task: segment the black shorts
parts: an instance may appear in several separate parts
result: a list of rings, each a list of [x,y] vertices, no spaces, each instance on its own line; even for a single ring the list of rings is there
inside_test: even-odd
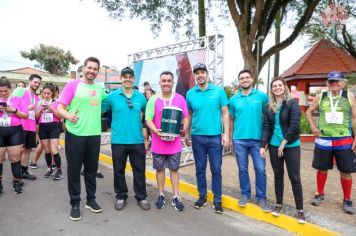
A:
[[[55,122],[50,122],[52,123],[40,123],[39,126],[39,134],[40,140],[49,139],[59,139],[60,133],[60,127],[59,123]]]
[[[37,147],[36,140],[36,132],[30,131],[24,131],[24,143],[23,147],[26,149],[30,149],[35,148]]]
[[[0,147],[7,147],[21,145],[24,143],[24,138],[22,125],[18,126],[8,127],[0,127]]]
[[[352,152],[351,147],[346,148],[338,147],[327,147],[316,143],[314,151],[314,155],[312,165],[312,167],[318,170],[326,170],[333,169],[333,158],[335,155],[335,158],[338,170],[345,173],[356,173],[356,155]],[[322,138],[318,140],[323,140]],[[334,142],[335,144],[335,139]],[[349,141],[350,142],[353,140]]]

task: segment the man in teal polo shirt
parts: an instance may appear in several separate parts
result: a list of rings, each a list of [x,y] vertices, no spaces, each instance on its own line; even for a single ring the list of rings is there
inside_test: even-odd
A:
[[[125,67],[121,72],[121,77],[122,87],[110,94],[102,103],[102,113],[112,110],[112,123],[111,127],[112,131],[111,140],[111,144],[114,174],[114,188],[116,195],[115,210],[121,210],[124,208],[128,194],[128,190],[125,178],[125,169],[128,156],[132,167],[134,179],[134,187],[135,197],[139,206],[144,210],[150,210],[150,205],[146,199],[147,195],[146,189],[145,170],[145,153],[144,140],[142,130],[142,116],[145,110],[146,104],[146,98],[139,92],[133,89],[134,77],[134,72],[130,67]]]
[[[191,135],[192,147],[195,160],[196,170],[196,175],[199,195],[199,199],[193,206],[198,209],[201,208],[206,204],[207,189],[206,176],[207,159],[208,157],[212,176],[212,189],[214,196],[213,205],[215,213],[221,214],[223,211],[221,200],[222,190],[222,180],[221,171],[223,146],[228,147],[230,143],[229,134],[229,123],[228,100],[226,95],[223,89],[214,85],[209,83],[207,67],[203,64],[198,64],[194,66],[193,71],[197,85],[188,91],[186,98],[189,111],[189,118],[191,126]],[[189,145],[189,134],[187,131],[185,139],[187,145]],[[222,136],[222,122],[223,120],[224,132]]]
[[[256,199],[257,203],[264,211],[268,212],[270,211],[266,201],[266,163],[264,158],[260,154],[260,143],[262,134],[263,112],[268,102],[268,96],[264,93],[257,90],[252,87],[253,79],[251,72],[246,69],[239,72],[238,79],[240,89],[229,101],[229,108],[231,119],[231,128],[233,131],[233,142],[235,155],[239,170],[239,176],[241,195],[239,202],[239,207],[245,207],[251,196],[251,187],[248,169],[249,155],[251,155],[254,167],[256,178]]]

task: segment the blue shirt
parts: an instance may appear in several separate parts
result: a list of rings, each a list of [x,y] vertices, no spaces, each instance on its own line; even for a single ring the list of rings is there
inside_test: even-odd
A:
[[[233,139],[249,139],[260,140],[262,135],[263,111],[266,106],[268,102],[268,96],[264,93],[253,88],[248,95],[243,95],[240,91],[229,99],[229,107],[230,117],[234,118],[234,122]]]
[[[206,90],[201,90],[197,85],[192,88],[187,92],[186,99],[189,111],[193,112],[192,113],[192,135],[205,135],[209,136],[218,135],[222,133],[222,117],[221,108],[228,105],[228,100],[225,91],[221,88],[209,83],[209,84]]]
[[[281,107],[279,107],[279,108],[275,114],[275,124],[272,137],[269,144],[274,146],[279,147],[282,142],[284,137],[283,136],[282,130],[280,124],[280,115]],[[286,148],[291,147],[295,147],[300,146],[300,139],[299,139],[294,142],[290,144],[286,144],[285,146]]]
[[[130,101],[133,107],[131,108],[129,107],[129,103],[125,94],[123,92],[121,87],[115,91],[109,94],[106,99],[102,103],[102,111],[103,113],[111,109],[112,111],[112,123],[111,127],[112,131],[111,144],[139,144],[144,142],[142,131],[142,125],[141,112],[144,113],[146,105],[146,98],[138,91],[134,90],[130,98]]]

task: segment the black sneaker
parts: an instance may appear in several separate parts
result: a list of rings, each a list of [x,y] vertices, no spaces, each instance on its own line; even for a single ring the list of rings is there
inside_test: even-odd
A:
[[[101,207],[99,206],[95,200],[89,200],[91,201],[87,201],[85,205],[85,209],[86,208],[95,213],[99,213],[103,211]]]
[[[282,209],[282,205],[276,204],[273,210],[272,211],[272,215],[275,216],[279,216],[281,213]]]
[[[207,200],[206,196],[200,196],[198,200],[195,202],[194,207],[194,208],[199,209],[200,209],[204,206],[206,205]]]
[[[223,212],[223,210],[221,202],[217,202],[213,204],[213,211],[218,214],[222,214]]]
[[[24,182],[20,179],[19,182],[21,187],[25,186],[24,185]]]
[[[36,163],[31,162],[31,164],[29,164],[29,167],[32,169],[37,169],[38,168],[38,164]]]
[[[103,174],[100,172],[99,171],[96,175],[97,178],[104,178]]]
[[[50,168],[46,173],[44,176],[44,178],[48,178],[52,177],[53,173],[53,170]]]
[[[23,191],[19,181],[13,181],[13,191],[17,194],[24,192]]]
[[[297,213],[297,219],[298,223],[303,224],[307,223],[306,222],[305,215],[303,210],[298,210]]]
[[[157,209],[162,209],[165,205],[165,197],[163,195],[159,195],[157,200],[155,204],[155,205]]]
[[[70,220],[75,221],[79,221],[81,218],[80,210],[78,205],[73,205],[75,206],[72,206],[70,213]]]
[[[30,172],[31,171],[26,170],[26,171],[22,173],[22,178],[25,179],[31,180],[35,180],[37,177]]]
[[[172,206],[176,209],[175,210],[179,211],[183,211],[184,210],[184,206],[181,201],[180,198],[181,197],[174,197],[172,202]]]
[[[57,170],[56,172],[52,177],[53,180],[59,180],[63,178],[63,174],[61,170]]]

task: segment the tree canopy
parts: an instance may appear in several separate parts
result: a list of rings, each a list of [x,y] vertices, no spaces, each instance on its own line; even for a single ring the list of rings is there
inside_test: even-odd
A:
[[[54,46],[41,44],[30,50],[29,52],[25,51],[21,51],[20,53],[23,57],[28,59],[32,61],[36,61],[38,64],[35,66],[47,71],[52,74],[61,76],[66,75],[69,69],[71,64],[76,65],[79,61],[75,59],[70,51],[65,52],[64,50]]]
[[[231,19],[236,28],[239,37],[235,41],[240,44],[241,51],[244,61],[244,67],[251,70],[254,76],[255,82],[261,69],[271,56],[279,52],[289,46],[295,40],[311,17],[316,7],[321,0],[251,0],[207,0],[207,6],[205,12],[209,22],[216,23],[220,20]],[[197,15],[198,7],[198,1],[182,0],[148,0],[144,1],[138,0],[97,0],[103,7],[107,9],[111,16],[119,20],[125,17],[137,18],[149,20],[152,30],[155,35],[159,34],[163,22],[170,22],[172,32],[179,33],[182,28],[186,31],[182,34],[189,38],[195,37],[196,33],[196,28],[194,25],[194,19]],[[285,39],[266,50],[262,50],[264,40],[271,31],[276,16],[280,10],[290,17],[293,16],[294,20],[291,24],[292,33]],[[258,38],[260,46],[260,51],[258,54],[256,44]],[[259,58],[259,65],[257,69],[257,58]]]

